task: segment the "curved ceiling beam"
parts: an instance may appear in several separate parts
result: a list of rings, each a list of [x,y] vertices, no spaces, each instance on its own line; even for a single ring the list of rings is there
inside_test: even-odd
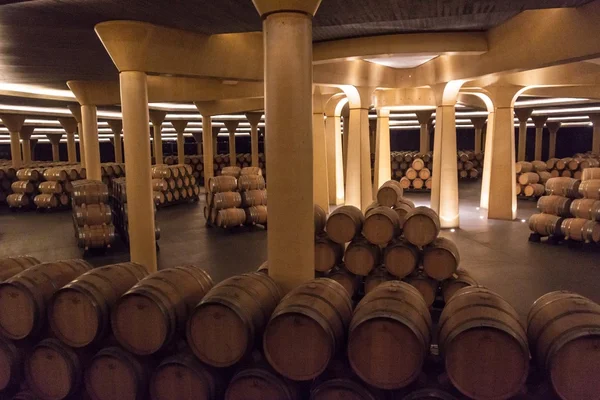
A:
[[[226,114],[241,113],[255,111],[264,111],[264,98],[253,98],[251,99],[236,99],[198,102],[194,103],[199,112],[203,116],[210,116]]]
[[[395,109],[401,109],[405,107],[412,109],[421,106],[429,108],[436,108],[436,102],[433,89],[427,88],[415,88],[413,89],[403,89],[381,90],[377,90],[374,95],[374,105],[376,108]]]

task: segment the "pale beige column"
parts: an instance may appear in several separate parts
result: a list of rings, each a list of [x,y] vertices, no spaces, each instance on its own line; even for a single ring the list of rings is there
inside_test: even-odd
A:
[[[485,127],[484,142],[484,166],[482,176],[482,185],[480,201],[480,208],[484,209],[488,209],[489,203],[489,194],[491,173],[493,140],[494,135],[495,115],[495,110],[493,107],[488,110],[488,116],[487,123]]]
[[[201,155],[203,154],[202,145],[203,142],[202,137],[202,132],[192,132],[192,136],[193,136],[196,142],[197,146],[197,155]]]
[[[67,143],[68,161],[71,163],[77,163],[76,149],[75,138],[75,134],[77,130],[77,122],[74,118],[62,117],[58,119],[61,125],[65,131],[67,136]]]
[[[25,165],[32,162],[32,156],[31,135],[33,134],[35,127],[31,126],[23,126],[19,134],[21,141],[23,161]]]
[[[38,139],[30,139],[30,147],[31,161],[35,161],[35,153],[34,151],[38,141]]]
[[[375,196],[379,188],[382,184],[391,179],[391,163],[390,140],[390,133],[389,122],[390,110],[378,108],[377,110],[375,152],[374,176],[373,189],[373,196]]]
[[[342,142],[342,146],[343,166],[344,174],[346,174],[348,154],[348,140],[350,123],[349,104],[346,104],[342,110],[341,115],[343,118],[342,125],[343,129]]]
[[[97,113],[97,108],[93,105],[81,105],[82,124],[85,147],[84,145],[87,179],[102,181],[100,159],[100,153],[98,136]]]
[[[177,143],[178,163],[183,165],[185,156],[185,148],[184,144],[185,144],[184,132],[188,124],[188,121],[182,120],[175,120],[171,122],[177,133]]]
[[[334,205],[339,205],[344,203],[344,181],[341,126],[341,117],[334,114],[326,116],[326,136],[327,154],[328,176],[329,200],[329,204]]]
[[[113,133],[114,158],[116,163],[123,163],[123,157],[122,146],[121,135],[123,128],[123,124],[121,120],[109,120],[108,123]]]
[[[154,150],[155,164],[163,164],[164,162],[162,140],[162,125],[165,119],[166,115],[166,111],[150,110],[149,115],[153,128],[153,138]]]
[[[262,117],[262,113],[246,113],[245,115],[249,122],[251,126],[251,147],[252,167],[259,167],[259,157],[258,134],[258,125]]]
[[[17,168],[21,167],[22,163],[21,149],[19,137],[19,134],[23,126],[25,120],[25,116],[21,115],[13,114],[0,114],[0,119],[1,117],[3,123],[10,132],[10,143],[11,155],[12,167],[16,169]]]
[[[347,161],[345,174],[346,182],[346,204],[355,206],[361,209],[366,208],[372,201],[373,197],[371,179],[371,171],[369,141],[368,108],[350,107],[350,124],[347,141]]]
[[[208,189],[208,180],[214,176],[214,156],[216,151],[216,147],[214,147],[213,136],[213,130],[211,117],[210,115],[202,114],[202,136],[204,175],[204,183],[206,188]]]
[[[53,161],[56,162],[60,161],[59,145],[61,140],[62,136],[61,134],[48,134],[46,135],[52,146],[52,151]]]
[[[420,153],[425,154],[430,151],[429,134],[429,124],[434,110],[423,110],[415,112],[418,121],[420,125]]]
[[[146,74],[142,72],[128,71],[120,73],[121,95],[121,103],[123,118],[124,146],[127,175],[127,190],[130,249],[131,261],[143,264],[150,273],[157,271],[154,205],[152,194],[151,176],[150,147],[148,139],[148,124],[149,120],[147,82]]]
[[[71,113],[75,119],[77,123],[77,134],[79,139],[80,159],[80,163],[82,168],[86,168],[85,151],[85,147],[83,131],[82,120],[81,107],[77,105],[69,105],[68,107]]]
[[[224,125],[229,133],[229,148],[230,166],[237,166],[237,156],[235,138],[235,134],[239,125],[239,121],[227,120]]]
[[[534,123],[536,128],[535,141],[535,151],[534,160],[542,160],[542,146],[543,130],[546,122],[548,118],[547,116],[533,116],[532,119]]]
[[[323,110],[322,97],[319,87],[316,87],[313,96],[312,131],[313,133],[313,191],[314,203],[319,205],[327,214],[329,210],[328,175],[327,154],[325,134],[325,118]]]
[[[314,233],[313,175],[312,92],[312,18],[321,0],[295,1],[253,0],[263,19],[265,80],[265,102],[266,128],[269,135],[267,148],[269,188],[269,211],[268,250],[269,274],[286,293],[301,283],[314,279]]]
[[[213,127],[212,130],[212,138],[214,153],[213,157],[218,154],[219,154],[218,147],[218,135],[220,132],[221,128],[219,127]]]
[[[593,131],[592,150],[591,148],[592,153],[596,155],[600,155],[600,114],[593,114],[589,116],[593,124]]]
[[[374,155],[376,151],[376,139],[377,125],[377,121],[378,120],[369,118],[368,120],[369,124],[369,142],[370,154]]]
[[[527,128],[527,121],[531,116],[533,109],[529,108],[522,108],[514,110],[519,122],[518,150],[517,161],[525,161],[526,157]]]
[[[549,151],[548,158],[554,158],[556,153],[556,147],[557,133],[561,126],[561,122],[547,122],[546,125],[549,131]]]
[[[487,119],[487,117],[475,117],[470,119],[474,127],[475,131],[474,146],[474,152],[481,153],[482,147],[482,135],[483,129]]]

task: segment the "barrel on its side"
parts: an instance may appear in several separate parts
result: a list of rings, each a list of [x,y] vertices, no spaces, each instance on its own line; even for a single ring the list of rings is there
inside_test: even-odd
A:
[[[403,194],[403,188],[397,181],[391,180],[384,183],[379,189],[377,193],[377,201],[380,205],[390,207],[398,203],[399,198],[401,198]]]
[[[0,282],[6,280],[28,268],[41,263],[37,258],[29,256],[17,256],[15,257],[9,257],[0,259]]]
[[[457,269],[460,262],[460,257],[458,249],[456,245],[452,240],[441,237],[439,237],[423,249],[423,256],[422,260],[425,273],[432,278],[441,281],[450,278]]]
[[[377,245],[384,245],[391,241],[394,237],[398,235],[400,231],[400,220],[398,214],[389,207],[381,206],[370,210],[364,221],[362,231],[365,238],[370,242]]]
[[[403,225],[403,233],[406,240],[417,246],[424,246],[434,241],[437,237],[440,231],[440,224],[439,217],[435,211],[427,207],[421,207],[423,206],[415,208],[408,213],[407,213],[405,221]]]
[[[357,208],[353,206],[341,206],[331,213],[326,223],[326,230],[331,240],[341,244],[344,244],[350,241],[355,237],[361,233],[364,221],[364,217],[361,211]]]
[[[576,199],[578,200],[573,200],[570,206],[570,214],[577,218],[581,218],[594,221],[600,221],[600,200],[590,199]]]
[[[357,236],[347,247],[344,256],[344,262],[348,270],[357,275],[366,276],[379,264],[381,256],[381,249],[376,245],[371,243],[365,239]]]
[[[564,218],[557,216],[549,214],[533,214],[529,219],[529,227],[531,231],[538,234],[542,236],[554,236],[561,235],[561,226]]]
[[[581,183],[579,187],[579,193],[582,197],[590,199],[600,200],[600,179],[593,179],[591,180],[587,180]]]
[[[546,183],[546,193],[550,195],[555,195],[572,198],[576,199],[581,197],[579,190],[581,181],[572,178],[564,177],[555,177],[549,179]]]
[[[571,217],[570,208],[573,200],[569,198],[561,196],[553,195],[543,196],[538,200],[537,207],[540,212],[559,216],[564,217]]]
[[[315,270],[321,272],[325,272],[329,270],[340,263],[341,263],[344,252],[344,246],[331,240],[325,235],[319,235],[315,240]]]
[[[587,243],[592,242],[596,243],[600,241],[600,224],[598,222],[580,218],[567,218],[562,221],[561,228],[561,233],[568,239]]]
[[[464,269],[458,268],[455,274],[450,278],[444,281],[441,286],[441,291],[445,302],[448,302],[454,295],[457,291],[465,287],[476,286],[478,285],[477,281]]]
[[[328,273],[326,277],[335,281],[342,285],[346,290],[351,298],[355,296],[358,292],[361,282],[361,278],[349,271],[344,267],[340,266],[334,268]]]
[[[418,248],[407,241],[402,239],[398,239],[389,244],[384,251],[383,262],[386,269],[393,275],[399,278],[402,278],[409,275],[417,268],[420,257],[420,253]]]
[[[299,385],[291,381],[280,376],[274,371],[264,361],[251,363],[245,366],[233,376],[227,388],[224,399],[227,400],[246,400],[250,399],[273,400],[300,400],[302,397]]]

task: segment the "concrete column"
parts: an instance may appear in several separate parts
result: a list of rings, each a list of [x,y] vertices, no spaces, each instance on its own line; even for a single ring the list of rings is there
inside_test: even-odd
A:
[[[213,137],[213,132],[211,116],[202,114],[202,136],[204,175],[204,183],[206,188],[208,189],[208,180],[214,176],[214,155],[217,148],[212,146],[214,146]]]
[[[375,151],[374,176],[373,189],[373,195],[375,196],[377,191],[382,184],[391,179],[391,165],[390,142],[390,135],[389,120],[390,110],[378,108],[377,111],[377,125]]]
[[[61,140],[62,136],[61,134],[48,134],[46,135],[50,142],[52,146],[52,151],[53,161],[56,162],[60,161],[59,145]],[[29,156],[30,158],[30,153]]]
[[[418,121],[420,125],[420,148],[419,152],[422,154],[429,152],[431,148],[429,141],[429,124],[434,110],[422,110],[415,113]]]
[[[19,133],[23,126],[25,120],[25,116],[21,115],[13,114],[0,114],[3,124],[6,126],[10,133],[10,143],[12,166],[14,169],[21,167],[22,163],[21,148],[19,138]]]
[[[489,205],[489,195],[492,159],[492,151],[493,145],[492,143],[494,135],[495,115],[495,110],[492,106],[488,111],[488,117],[485,129],[484,140],[484,166],[482,176],[482,185],[480,203],[480,208],[484,209],[488,209]]]
[[[229,146],[230,166],[237,166],[237,156],[235,138],[235,134],[239,124],[239,121],[227,120],[229,121],[225,121],[225,126],[229,134]]]
[[[557,133],[561,126],[561,122],[547,122],[546,125],[549,131],[549,151],[548,158],[554,158],[556,153],[556,145]]]
[[[83,134],[85,146],[84,145],[87,179],[101,181],[100,153],[98,136],[97,113],[97,108],[93,105],[82,105],[81,108]]]
[[[131,261],[144,265],[150,273],[157,271],[154,206],[152,195],[151,176],[150,149],[148,141],[148,124],[149,118],[147,84],[146,73],[134,71],[120,72],[121,96],[121,104],[123,117],[124,145],[127,175],[128,219],[129,219],[130,255]]]
[[[284,292],[314,278],[314,233],[312,100],[312,18],[321,0],[290,1],[254,0],[255,5],[263,18],[265,78],[265,101],[266,129],[269,133],[267,156],[269,164],[269,215],[268,248],[269,274],[280,286]]]
[[[171,122],[177,133],[177,148],[178,160],[179,164],[183,164],[185,156],[185,145],[184,132],[188,124],[188,121],[180,120],[175,120]]]
[[[378,120],[369,118],[368,120],[369,124],[369,142],[370,154],[374,155],[376,151],[376,139],[377,125],[377,121]]]
[[[346,174],[347,163],[348,145],[348,139],[350,128],[349,104],[346,104],[342,110],[341,115],[343,118],[343,125],[342,146],[343,166],[344,174]]]
[[[201,155],[203,154],[202,147],[203,140],[202,139],[202,133],[200,132],[192,132],[192,134],[196,142],[197,146],[197,155]]]
[[[482,135],[483,129],[487,119],[487,117],[473,117],[475,118],[471,118],[472,124],[473,124],[475,129],[474,152],[479,153],[481,152],[482,148]]]
[[[22,154],[23,158],[23,162],[25,165],[32,162],[32,155],[31,136],[35,128],[32,126],[23,126],[20,131],[19,134],[21,140]]]
[[[259,167],[259,157],[258,134],[258,125],[262,117],[262,113],[245,113],[246,117],[251,125],[251,147],[252,167]]]
[[[589,116],[593,124],[593,133],[592,150],[591,148],[592,153],[596,155],[600,155],[600,114],[594,114]]]
[[[86,169],[85,151],[85,147],[83,131],[82,120],[81,107],[76,105],[69,105],[68,107],[73,116],[77,122],[77,132],[79,140],[80,155],[81,167]]]
[[[527,121],[531,116],[533,109],[529,108],[514,109],[516,115],[519,120],[518,152],[517,159],[519,161],[525,161],[526,157],[526,150],[527,128]]]
[[[341,117],[334,115],[328,115],[326,121],[326,134],[327,154],[328,176],[329,199],[329,203],[333,205],[339,205],[344,203],[345,194],[344,191],[344,174],[342,148],[341,121]]]
[[[329,210],[328,175],[327,152],[325,134],[325,120],[324,116],[321,91],[316,86],[313,96],[312,130],[313,134],[313,191],[314,203],[319,205],[327,214]]]
[[[166,116],[166,111],[150,110],[149,115],[153,128],[153,137],[155,164],[163,164],[164,162],[162,141],[162,137],[161,133],[162,129],[162,125]]]
[[[65,131],[67,135],[67,144],[68,160],[71,164],[77,162],[76,149],[75,138],[75,134],[77,130],[77,121],[72,118],[62,117],[58,119],[61,125]]]
[[[536,116],[532,118],[536,128],[535,141],[535,151],[534,160],[542,160],[542,146],[543,130],[546,122],[548,118],[547,116]]]
[[[221,128],[219,127],[213,127],[212,130],[212,137],[214,153],[213,156],[219,154],[218,147],[218,135],[220,132]]]
[[[30,139],[30,145],[31,161],[36,161],[35,158],[35,151],[34,151],[38,141],[38,139]]]
[[[123,163],[121,135],[123,128],[123,124],[121,120],[109,120],[108,123],[113,133],[114,158],[116,163]]]
[[[371,181],[371,171],[369,141],[368,108],[350,107],[350,124],[347,141],[347,161],[345,174],[346,182],[346,204],[355,206],[361,209],[366,208],[372,201],[373,197]]]

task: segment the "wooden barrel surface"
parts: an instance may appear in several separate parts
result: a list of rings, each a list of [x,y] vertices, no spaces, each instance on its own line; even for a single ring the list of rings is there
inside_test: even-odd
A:
[[[534,171],[538,172],[542,171],[546,171],[548,167],[546,162],[538,160],[536,160],[531,162],[532,166]]]
[[[246,221],[247,216],[244,209],[233,208],[218,210],[215,220],[216,225],[223,228],[231,228],[237,226],[243,225]]]
[[[328,278],[320,278],[298,286],[286,295],[275,309],[268,323],[263,336],[263,349],[268,362],[278,373],[292,380],[306,380],[313,379],[324,371],[328,364],[342,344],[352,315],[352,304],[347,291],[338,283]]]
[[[479,285],[472,276],[464,269],[458,268],[454,275],[446,280],[442,282],[441,289],[442,295],[445,302],[448,302],[454,295],[457,291],[465,287],[475,286]]]
[[[40,184],[38,188],[41,193],[48,194],[59,194],[63,191],[63,187],[61,183],[57,181],[48,181],[40,183]]]
[[[398,214],[389,207],[381,206],[370,210],[364,221],[362,231],[364,237],[370,242],[377,245],[384,245],[391,241],[394,237],[398,235],[400,231],[400,220]]]
[[[428,276],[439,281],[440,281],[450,278],[455,272],[460,262],[460,257],[458,249],[454,242],[446,238],[439,237],[424,248],[422,257],[423,269]]]
[[[242,199],[244,206],[248,207],[249,206],[263,205],[267,205],[267,190],[250,190],[242,193]]]
[[[600,382],[597,378],[597,374],[600,369],[600,306],[588,299],[575,293],[563,291],[558,291],[545,294],[533,303],[527,318],[527,332],[533,356],[540,367],[547,371],[552,386],[561,399],[567,400],[586,399],[596,398],[600,392]]]
[[[15,257],[8,257],[0,259],[0,282],[8,279],[28,268],[41,263],[37,258],[29,256],[17,256]]]
[[[323,208],[316,204],[314,206],[314,216],[315,230],[315,234],[322,232],[325,228],[327,221],[327,214],[323,209]]]
[[[438,236],[440,229],[440,223],[438,215],[430,208],[421,206],[415,208],[408,213],[407,213],[403,227],[403,233],[406,240],[417,246],[424,246],[434,241]]]
[[[412,273],[417,268],[420,258],[420,253],[418,248],[407,241],[402,239],[397,239],[388,245],[384,250],[383,263],[386,269],[393,275],[399,278],[405,277]]]
[[[567,197],[572,198],[580,198],[579,189],[581,181],[574,179],[566,177],[554,177],[549,179],[546,183],[546,193],[550,195],[555,195]]]
[[[31,197],[26,194],[14,193],[7,196],[6,201],[9,207],[14,208],[18,208],[29,207],[31,204]]]
[[[391,180],[384,183],[379,189],[377,193],[377,201],[380,205],[384,206],[391,207],[397,203],[399,199],[403,196],[403,188],[398,181]],[[416,176],[416,170],[415,172],[415,178]]]
[[[93,225],[112,224],[112,212],[111,207],[107,204],[102,203],[98,204],[84,204],[80,206],[75,206],[73,209],[73,214],[79,226],[84,226],[86,225],[91,226]]]
[[[215,193],[213,198],[212,203],[217,210],[239,207],[242,205],[242,198],[240,192],[218,192],[220,193]]]
[[[102,349],[94,355],[88,367],[86,368],[84,378],[85,385],[88,395],[94,400],[143,400],[147,398],[148,384],[150,376],[149,366],[143,361],[118,347],[108,347]]]
[[[320,383],[310,390],[310,400],[332,400],[336,399],[351,400],[378,400],[380,397],[375,394],[356,379],[346,378],[337,378],[333,379],[329,379]]]
[[[262,171],[260,167],[255,167],[250,166],[246,167],[243,167],[241,170],[241,175],[262,175]]]
[[[593,199],[578,199],[571,202],[570,207],[570,214],[577,218],[581,218],[594,221],[600,221],[600,201]]]
[[[341,263],[344,253],[344,246],[331,240],[325,235],[318,235],[315,240],[315,271],[324,272],[328,271],[336,265]]]
[[[267,206],[263,205],[256,205],[258,206],[253,206],[243,209],[245,210],[246,220],[245,219],[246,224],[251,225],[259,224],[263,225],[267,224],[268,216]]]
[[[225,280],[211,289],[191,313],[187,325],[187,339],[190,347],[194,353],[201,361],[214,367],[228,367],[236,363],[253,350],[256,342],[259,342],[265,326],[271,314],[281,299],[281,293],[275,282],[267,275],[254,272],[233,277]]]
[[[119,298],[148,274],[146,268],[140,264],[127,262],[96,268],[82,275],[57,291],[48,310],[48,318],[53,331],[61,341],[72,347],[84,347],[105,337],[110,333],[110,313]]]
[[[593,242],[595,243],[600,242],[600,223],[580,218],[567,218],[562,221],[561,228],[561,233],[565,238],[586,243]]]
[[[261,190],[265,189],[266,185],[265,181],[262,175],[242,175],[238,180],[238,188],[240,191],[253,190]]]
[[[600,168],[596,167],[592,168],[588,168],[584,169],[582,175],[581,180],[584,181],[600,179]]]
[[[209,178],[208,183],[208,188],[211,193],[225,192],[234,191],[237,187],[237,180],[235,177],[227,176],[217,176],[215,177]]]
[[[343,267],[339,266],[334,268],[328,273],[326,277],[333,280],[337,282],[345,288],[351,298],[355,296],[358,292],[360,284],[360,278]]]
[[[16,181],[11,184],[11,189],[13,193],[26,194],[31,194],[35,191],[35,187],[33,183],[29,181]]]
[[[246,400],[250,399],[273,400],[301,400],[302,398],[299,386],[295,383],[280,376],[267,365],[261,363],[248,366],[242,369],[233,376],[229,384],[225,393],[225,400]]]
[[[537,203],[537,207],[540,212],[559,216],[564,217],[570,217],[571,213],[570,209],[573,201],[572,199],[566,197],[554,195],[540,197]]]
[[[48,263],[41,263],[24,270],[0,284],[0,331],[5,337],[15,340],[22,339],[40,332],[46,322],[46,309],[49,302],[54,293],[63,286],[92,268],[85,260],[67,260]]]
[[[241,174],[241,168],[236,166],[229,166],[227,167],[226,167],[221,170],[221,174],[225,176],[232,176],[238,179]]]
[[[424,300],[428,307],[431,307],[434,303],[439,285],[438,281],[422,273],[413,273],[404,279],[406,283],[407,283],[416,288],[422,296]]]
[[[52,208],[56,208],[60,205],[63,205],[61,201],[59,196],[52,194],[40,194],[34,197],[34,204],[39,208],[46,208],[50,209]],[[67,203],[68,205],[68,200]]]
[[[375,267],[364,280],[364,293],[368,294],[382,284],[396,279],[393,275],[392,275],[383,267]]]
[[[539,175],[535,172],[530,172],[526,173],[523,173],[519,176],[518,181],[521,185],[525,185],[539,183],[540,179]]]
[[[515,168],[515,172],[518,174],[531,172],[533,170],[533,166],[530,162],[520,161],[516,163]]]
[[[112,329],[116,338],[123,347],[134,354],[144,355],[153,354],[183,335],[185,331],[185,326],[189,313],[210,289],[213,285],[212,279],[204,270],[190,265],[161,270],[143,279],[120,298],[111,315]]]
[[[115,241],[115,227],[112,225],[94,225],[81,227],[78,233],[78,246],[86,249],[93,248],[102,248],[109,247]]]
[[[457,398],[449,393],[437,388],[427,388],[423,389],[419,389],[409,394],[402,398],[402,400],[458,400]]]
[[[592,179],[581,182],[579,188],[579,193],[582,197],[590,199],[600,200],[600,179]]]
[[[521,391],[527,378],[529,367],[529,350],[525,331],[519,321],[519,316],[512,306],[497,294],[481,287],[467,287],[457,291],[446,304],[439,321],[438,336],[440,353],[444,359],[448,377],[457,389],[464,395],[477,400],[498,399],[508,399]]]
[[[8,388],[15,387],[21,383],[22,375],[22,370],[26,355],[26,348],[1,337],[0,338],[0,392]]]
[[[361,233],[364,221],[364,217],[361,211],[357,207],[351,206],[341,206],[331,213],[326,223],[326,230],[329,238],[337,243],[344,244],[351,241],[355,237]]]
[[[347,269],[351,272],[357,275],[364,276],[368,275],[371,270],[380,264],[381,252],[379,246],[371,243],[364,238],[360,237],[356,237],[347,247],[344,256],[344,262]]]
[[[542,236],[557,236],[562,234],[561,228],[564,218],[557,216],[549,214],[533,214],[529,219],[529,227],[532,232],[537,233]]]
[[[356,308],[350,325],[347,351],[350,364],[355,373],[364,381],[373,386],[383,389],[399,389],[412,383],[419,375],[429,349],[431,325],[431,318],[428,308],[419,292],[415,288],[404,282],[395,281],[382,284],[363,298]]]
[[[528,197],[537,197],[542,196],[545,192],[545,186],[541,184],[527,184],[523,189],[523,194]]]
[[[107,185],[99,181],[85,180],[73,182],[73,191],[71,194],[72,200],[74,205],[91,204],[108,203],[109,194]]]

